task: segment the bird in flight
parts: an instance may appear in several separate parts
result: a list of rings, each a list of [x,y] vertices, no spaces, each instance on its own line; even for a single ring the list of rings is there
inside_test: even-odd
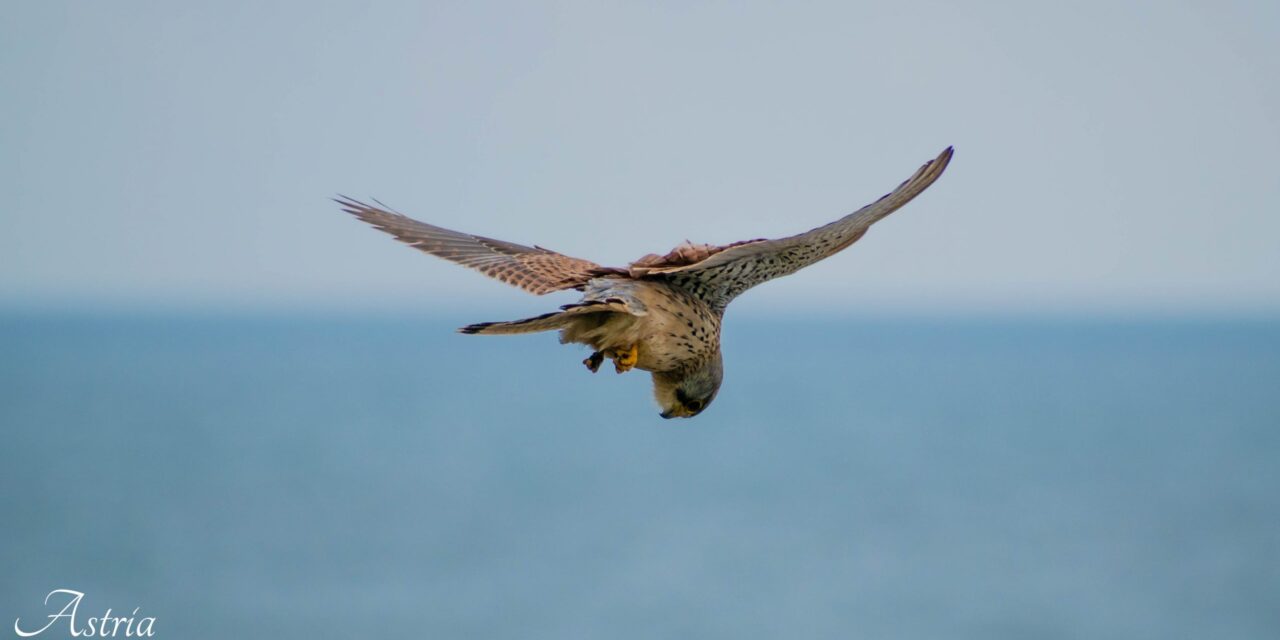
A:
[[[940,177],[954,154],[950,146],[891,192],[874,202],[831,223],[794,236],[777,239],[756,239],[719,246],[684,242],[665,255],[649,254],[621,268],[602,266],[587,260],[568,256],[537,246],[532,247],[437,227],[379,207],[341,196],[335,200],[343,210],[420,250],[476,270],[484,274],[537,295],[570,289],[582,292],[582,299],[552,312],[520,320],[472,324],[458,330],[463,333],[491,335],[559,331],[561,343],[581,343],[594,350],[583,362],[593,374],[608,357],[619,374],[638,368],[651,373],[655,397],[663,418],[698,416],[713,401],[721,385],[723,373],[720,340],[722,316],[728,303],[753,286],[791,273],[841,251],[862,237],[871,225],[911,201]]]

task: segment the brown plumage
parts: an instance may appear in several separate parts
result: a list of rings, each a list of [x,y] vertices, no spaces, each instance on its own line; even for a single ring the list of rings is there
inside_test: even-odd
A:
[[[908,203],[940,177],[953,155],[950,146],[883,198],[833,222],[798,235],[772,240],[750,240],[718,246],[685,242],[664,255],[648,254],[624,268],[611,268],[535,246],[531,247],[455,231],[420,222],[392,211],[344,197],[336,200],[345,211],[417,248],[538,295],[569,288],[584,292],[581,300],[554,312],[522,320],[469,325],[459,331],[475,334],[508,334],[558,330],[562,341],[586,344],[596,351],[585,363],[594,372],[603,357],[612,358],[619,373],[635,368],[650,371],[663,417],[688,417],[699,414],[715,397],[723,377],[719,343],[721,315],[729,302],[752,286],[793,272],[843,250],[863,236],[870,225]]]
[[[565,289],[581,289],[589,279],[612,272],[591,261],[571,257],[536,246],[532,247],[446,229],[418,221],[396,212],[372,206],[340,195],[335,201],[347,212],[392,235],[398,240],[431,254],[477,270],[486,275],[538,295]]]

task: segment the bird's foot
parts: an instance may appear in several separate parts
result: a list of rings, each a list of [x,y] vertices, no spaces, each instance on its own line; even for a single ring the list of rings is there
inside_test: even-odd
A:
[[[616,372],[620,374],[628,371],[635,367],[638,360],[638,345],[633,345],[628,350],[622,351],[615,351],[613,358]]]
[[[596,373],[601,365],[604,358],[604,353],[600,351],[595,351],[587,358],[583,360],[583,364],[593,373]]]

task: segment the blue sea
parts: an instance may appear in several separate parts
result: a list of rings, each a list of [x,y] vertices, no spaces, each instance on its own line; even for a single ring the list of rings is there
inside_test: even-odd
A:
[[[726,380],[717,401],[696,420],[661,420],[645,374],[589,373],[579,362],[587,353],[546,336],[490,337],[456,335],[459,324],[500,318],[10,313],[0,317],[0,625],[41,626],[55,610],[43,598],[59,587],[83,592],[79,615],[153,615],[156,638],[975,638],[1280,638],[1280,322],[1241,320],[898,319],[729,316],[724,337]],[[69,637],[66,620],[40,637]]]

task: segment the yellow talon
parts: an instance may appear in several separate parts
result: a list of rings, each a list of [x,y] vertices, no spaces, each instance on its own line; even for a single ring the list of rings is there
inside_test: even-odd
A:
[[[618,374],[624,373],[632,369],[638,361],[638,345],[633,345],[630,349],[624,352],[615,352],[614,359],[615,369]]]

